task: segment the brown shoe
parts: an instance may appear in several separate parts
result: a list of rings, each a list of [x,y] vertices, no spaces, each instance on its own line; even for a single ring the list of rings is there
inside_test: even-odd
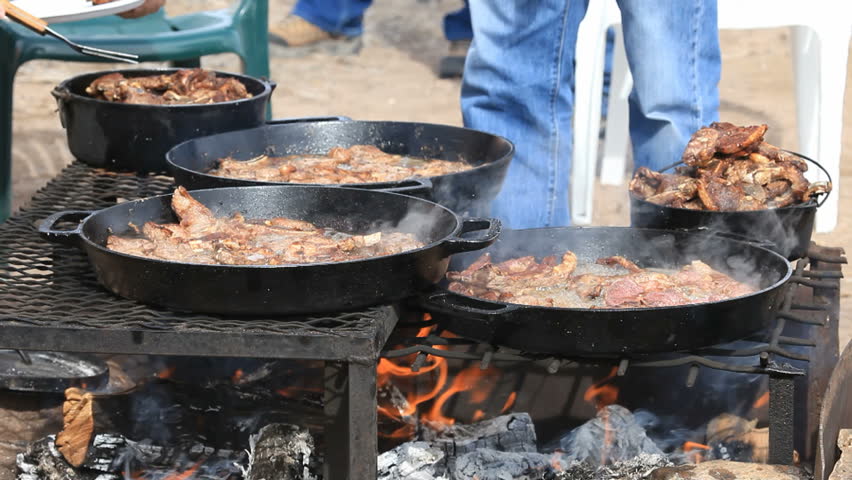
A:
[[[336,35],[326,31],[302,18],[291,14],[281,23],[269,28],[270,44],[285,47],[284,49],[275,49],[274,53],[283,56],[300,56],[319,51],[324,51],[332,54],[345,55],[357,53],[361,47],[361,38]]]

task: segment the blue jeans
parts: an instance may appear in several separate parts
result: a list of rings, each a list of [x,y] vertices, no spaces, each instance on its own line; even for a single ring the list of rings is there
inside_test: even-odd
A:
[[[474,40],[466,62],[461,98],[465,126],[505,136],[516,144],[516,152],[502,190],[492,206],[492,213],[512,228],[526,228],[570,225],[569,186],[572,150],[573,64],[578,26],[586,11],[589,0],[471,0]],[[720,59],[715,0],[618,0],[622,12],[625,46],[635,85],[630,97],[630,131],[636,165],[658,168],[678,160],[692,132],[718,118],[718,83],[720,76]]]
[[[363,32],[363,18],[365,11],[372,5],[372,0],[299,0],[293,10],[294,14],[330,33],[347,36],[360,36]],[[444,19],[444,31],[446,39],[450,41],[471,39],[473,34],[467,0],[464,7],[457,11],[447,14]]]

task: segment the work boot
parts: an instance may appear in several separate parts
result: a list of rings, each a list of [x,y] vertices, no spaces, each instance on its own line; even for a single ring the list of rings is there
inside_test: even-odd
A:
[[[286,57],[297,57],[316,52],[323,52],[336,55],[348,55],[358,53],[362,45],[362,40],[360,36],[354,37],[332,34],[298,16],[291,14],[281,23],[270,27],[269,32],[270,44],[282,47],[272,49],[275,55]]]
[[[439,74],[440,78],[454,78],[462,76],[467,52],[471,44],[471,40],[460,40],[456,41],[451,41],[448,55],[442,58],[439,67]]]

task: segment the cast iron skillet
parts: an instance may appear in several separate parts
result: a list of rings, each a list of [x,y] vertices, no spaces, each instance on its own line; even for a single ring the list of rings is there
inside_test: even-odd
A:
[[[630,192],[631,226],[645,228],[672,229],[688,229],[703,227],[716,231],[733,233],[764,242],[774,243],[773,250],[790,259],[801,258],[806,254],[810,244],[817,208],[827,200],[828,193],[819,201],[812,199],[806,203],[779,208],[751,211],[717,211],[695,210],[658,205],[639,198]],[[820,168],[831,182],[831,176],[819,163],[803,155],[793,152],[787,152],[798,156]]]
[[[353,233],[396,230],[414,233],[427,246],[398,254],[346,262],[272,266],[238,266],[193,264],[150,259],[122,254],[104,247],[108,235],[128,233],[130,221],[138,226],[150,221],[162,223],[177,221],[170,207],[171,194],[124,203],[95,212],[65,211],[50,216],[38,227],[43,236],[53,242],[76,245],[85,250],[100,282],[107,288],[120,296],[181,311],[242,315],[298,314],[343,311],[399,300],[431,286],[444,276],[450,254],[484,248],[494,241],[501,229],[499,221],[491,219],[461,219],[448,209],[424,200],[399,194],[355,189],[302,186],[269,186],[265,187],[242,187],[195,191],[192,195],[220,217],[240,212],[250,219],[285,217],[309,221],[316,225]],[[74,230],[58,230],[56,224],[61,220],[80,220]],[[461,235],[479,230],[485,230],[473,239]],[[55,255],[69,254],[67,249],[57,249]]]
[[[260,127],[192,139],[178,145],[167,153],[166,158],[176,183],[190,189],[251,185],[280,185],[288,183],[245,180],[214,176],[207,173],[217,165],[218,159],[229,156],[242,160],[247,160],[263,154],[282,156],[297,154],[324,154],[334,147],[349,147],[355,145],[373,145],[388,153],[466,162],[476,167],[463,172],[420,179],[375,183],[343,185],[350,187],[378,189],[393,187],[395,191],[403,191],[432,200],[462,215],[480,216],[487,214],[489,205],[500,190],[514,151],[512,143],[502,137],[459,127],[421,123],[352,121],[344,117],[314,118],[277,120]]]
[[[61,83],[51,92],[57,101],[61,123],[66,130],[69,147],[75,158],[92,166],[121,171],[146,172],[163,172],[167,170],[165,155],[170,148],[184,140],[226,131],[248,128],[263,124],[266,119],[267,104],[276,85],[272,82],[232,73],[215,72],[217,76],[237,78],[253,97],[236,101],[199,105],[131,105],[96,99],[85,93],[86,87],[98,77],[112,73],[120,73],[127,77],[133,77],[174,73],[180,69],[143,70],[103,71],[76,76]]]
[[[751,295],[723,301],[671,307],[634,309],[577,309],[525,306],[483,300],[438,288],[420,299],[420,304],[450,331],[465,337],[530,352],[571,356],[584,356],[681,351],[737,340],[764,329],[772,321],[777,299],[792,271],[790,264],[784,257],[767,249],[714,234],[619,227],[566,227],[504,231],[499,240],[485,251],[453,256],[450,270],[464,269],[487,250],[495,262],[530,255],[540,258],[572,250],[581,259],[595,260],[600,257],[622,254],[642,267],[679,267],[697,259],[739,280],[749,281],[762,290]]]

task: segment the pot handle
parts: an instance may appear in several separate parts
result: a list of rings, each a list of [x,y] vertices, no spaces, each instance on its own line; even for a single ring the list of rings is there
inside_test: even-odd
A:
[[[505,304],[497,302],[476,299],[464,296],[445,290],[440,290],[428,294],[421,300],[421,306],[427,310],[431,309],[452,314],[453,313],[460,313],[490,318],[495,318],[519,309],[522,305],[514,304]]]
[[[809,157],[799,153],[787,150],[781,150],[794,155],[795,155],[815,165],[825,174],[828,179],[829,184],[833,186],[833,181],[831,175],[823,165]],[[825,202],[831,193],[831,189],[822,197],[821,201],[817,202],[817,207],[821,207]]]
[[[92,215],[95,211],[77,210],[68,210],[53,214],[42,221],[38,227],[39,232],[43,238],[51,242],[67,245],[76,245],[82,233],[84,221]],[[79,221],[78,225],[73,230],[58,230],[54,226],[61,221]]]
[[[337,121],[340,122],[348,122],[353,120],[351,118],[343,116],[320,116],[316,117],[301,117],[295,118],[275,119],[265,122],[268,125],[292,124],[297,123],[308,123],[331,122]]]
[[[450,238],[445,241],[443,247],[448,254],[452,254],[483,249],[493,243],[501,233],[502,225],[498,219],[490,218],[470,218],[462,220],[462,224],[460,230]],[[462,238],[463,234],[477,231],[485,230],[484,234],[477,238]]]
[[[71,93],[69,89],[64,86],[60,85],[52,88],[51,94],[55,99],[57,103],[60,121],[62,127],[67,129],[66,124],[67,124],[65,116],[66,115],[64,106],[67,101],[71,98]]]
[[[413,178],[404,181],[396,186],[387,186],[380,184],[375,186],[368,184],[356,186],[357,188],[391,193],[396,193],[408,195],[414,195],[423,194],[431,192],[433,185],[431,180],[427,178]]]

